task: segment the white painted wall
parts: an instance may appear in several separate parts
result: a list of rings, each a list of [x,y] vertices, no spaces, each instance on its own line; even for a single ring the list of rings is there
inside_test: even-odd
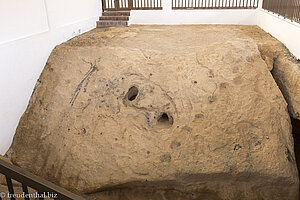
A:
[[[96,27],[96,22],[102,11],[100,0],[9,0],[0,0],[0,93],[0,154],[4,154],[10,146],[16,128],[19,120],[26,108],[36,82],[53,48],[57,45],[79,34],[92,29]]]
[[[262,9],[257,9],[256,14],[256,24],[276,38],[282,42],[290,51],[297,59],[300,59],[300,24],[284,18],[282,17]]]
[[[48,31],[48,26],[46,10],[45,6],[44,1],[38,0],[28,0],[24,1],[16,0],[0,0],[0,25],[1,29],[0,34],[0,44],[8,42],[14,40],[30,36],[31,35],[43,32]]]
[[[172,10],[172,0],[163,0],[162,3],[163,10],[132,10],[130,19],[129,24],[169,24],[173,25],[178,24],[233,24],[252,25],[256,25],[256,16],[255,18],[256,11],[253,9],[202,9],[176,10]],[[216,0],[212,0],[211,3],[212,3]]]
[[[169,24],[173,25],[178,24],[231,24],[252,25],[256,25],[256,16],[255,18],[256,11],[251,9],[252,10],[232,9],[218,9],[210,10],[206,10],[157,10],[153,11],[149,10],[135,10],[131,11],[131,14],[129,24],[165,24],[165,25]]]

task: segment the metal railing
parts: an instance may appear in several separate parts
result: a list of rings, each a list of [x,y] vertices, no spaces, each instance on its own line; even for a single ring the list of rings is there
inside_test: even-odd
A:
[[[22,184],[23,195],[25,200],[28,200],[32,194],[29,194],[28,189],[29,187],[37,191],[37,195],[34,196],[35,198],[38,197],[38,199],[42,200],[45,198],[49,199],[68,200],[83,200],[85,199],[64,189],[52,183],[30,173],[21,168],[11,164],[1,159],[0,160],[0,174],[3,174],[6,178],[7,185],[9,194],[11,200],[16,200],[15,196],[17,196],[14,192],[14,188],[12,180],[14,180]],[[0,200],[2,199],[1,196],[7,194],[3,191],[0,191],[2,195],[0,196]]]
[[[300,22],[300,0],[264,0],[262,8],[272,12],[280,15],[293,21]]]
[[[259,0],[172,0],[172,9],[253,9],[257,8],[259,4]]]
[[[103,6],[103,10],[113,11],[132,10],[157,10],[162,9],[162,0],[102,0]]]

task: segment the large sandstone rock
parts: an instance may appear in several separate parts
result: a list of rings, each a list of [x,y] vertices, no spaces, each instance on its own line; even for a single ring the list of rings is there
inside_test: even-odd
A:
[[[300,64],[298,64],[288,59],[287,57],[283,56],[278,56],[275,60],[274,66],[275,66],[272,72],[273,75],[278,85],[287,101],[289,106],[288,107],[290,112],[292,116],[293,117],[299,120],[300,120]]]
[[[254,41],[237,27],[215,26],[178,26],[164,27],[138,26],[129,28],[103,29],[93,31],[57,47],[52,53],[32,95],[28,108],[21,119],[9,154],[14,163],[32,172],[75,192],[93,195],[102,191],[118,188],[152,188],[186,194],[183,199],[207,198],[213,199],[297,199],[298,181],[289,116],[286,103]]]
[[[300,60],[296,60],[290,53],[286,47],[281,43],[270,35],[264,33],[260,28],[253,29],[249,31],[249,27],[243,27],[242,31],[253,39],[254,39],[258,46],[262,57],[265,61],[268,67],[272,72],[273,76],[284,96],[288,104],[288,108],[291,116],[296,119],[300,120]]]

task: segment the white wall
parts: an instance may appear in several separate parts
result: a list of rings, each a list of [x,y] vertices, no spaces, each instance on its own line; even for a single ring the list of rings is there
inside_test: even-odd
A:
[[[129,24],[169,24],[173,25],[178,24],[231,24],[252,25],[256,24],[255,10],[251,9],[252,10],[230,9],[217,9],[211,10],[205,9],[207,10],[157,10],[153,11],[147,10],[135,10],[131,11],[131,14]]]
[[[48,31],[48,26],[46,10],[45,6],[44,1],[36,0],[28,0],[24,1],[16,0],[0,0],[0,24],[1,28],[0,35],[0,44],[25,37],[42,32]]]
[[[292,22],[289,20],[277,15],[262,9],[257,9],[256,14],[256,24],[276,38],[282,42],[290,51],[297,59],[300,59],[300,24],[295,22]]]
[[[13,136],[19,120],[26,108],[36,82],[53,48],[57,45],[79,34],[92,29],[96,27],[96,22],[102,11],[100,0],[9,0],[0,0],[0,93],[0,154],[4,154],[10,146]]]
[[[132,10],[130,19],[129,24],[182,24],[233,24],[254,25],[256,24],[255,9],[200,9],[178,10],[172,10],[172,0],[163,0],[162,3],[163,10]]]

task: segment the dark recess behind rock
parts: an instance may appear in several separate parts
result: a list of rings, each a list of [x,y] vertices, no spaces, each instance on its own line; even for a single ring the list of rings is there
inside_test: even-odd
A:
[[[293,130],[294,144],[295,144],[294,148],[296,159],[298,171],[298,174],[300,177],[299,173],[300,169],[300,134],[299,136],[300,132],[300,120],[299,120],[292,118],[291,119]],[[299,189],[300,191],[300,188]]]

